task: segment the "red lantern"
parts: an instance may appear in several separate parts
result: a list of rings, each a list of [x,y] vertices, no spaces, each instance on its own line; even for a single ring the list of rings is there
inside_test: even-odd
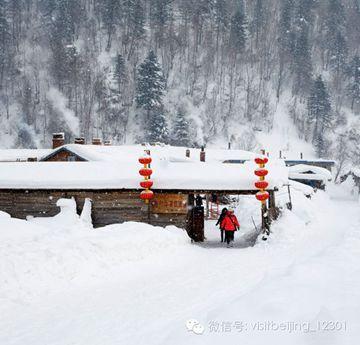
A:
[[[265,191],[260,192],[256,193],[256,199],[262,202],[265,202],[269,197],[269,193]]]
[[[148,177],[149,176],[152,174],[152,169],[147,168],[143,168],[139,170],[139,174],[142,176]]]
[[[141,181],[140,184],[141,187],[146,189],[150,189],[153,185],[153,181],[151,180],[143,180],[145,181]]]
[[[269,183],[266,181],[256,181],[255,183],[255,187],[259,189],[265,189],[268,187]]]
[[[264,158],[257,157],[259,158],[255,158],[255,163],[260,165],[262,164],[266,164],[268,162],[268,158],[266,157],[262,157]]]
[[[254,172],[256,176],[263,177],[267,175],[268,174],[268,170],[267,170],[263,168],[258,168],[260,169],[256,169]]]
[[[153,198],[154,194],[153,192],[149,190],[144,190],[146,191],[142,191],[140,194],[140,199],[145,200],[149,200]]]
[[[139,158],[139,162],[142,164],[147,165],[145,164],[150,164],[152,162],[152,158],[148,156],[144,156],[144,157]]]

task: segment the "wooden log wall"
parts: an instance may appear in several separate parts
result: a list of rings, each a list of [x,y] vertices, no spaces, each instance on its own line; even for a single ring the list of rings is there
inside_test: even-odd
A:
[[[63,150],[58,151],[57,153],[49,157],[45,160],[43,161],[56,162],[72,161],[76,161],[78,162],[83,161],[83,159],[75,154],[74,154],[69,151],[63,149]]]
[[[92,219],[95,227],[100,227],[111,224],[129,221],[148,222],[148,218],[147,205],[139,199],[139,191],[101,190],[89,190],[85,191],[73,190],[0,190],[0,210],[8,213],[13,217],[23,219],[30,215],[37,217],[49,217],[58,214],[60,210],[56,205],[57,200],[61,198],[69,198],[74,197],[77,205],[77,211],[79,215],[83,207],[85,198],[90,198],[92,201]],[[188,220],[188,214],[166,213],[168,214],[150,214],[150,223],[154,225],[161,226],[174,225],[182,228],[186,228]]]

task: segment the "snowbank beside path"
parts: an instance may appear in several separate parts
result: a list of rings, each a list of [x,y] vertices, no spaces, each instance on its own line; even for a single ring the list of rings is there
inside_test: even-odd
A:
[[[49,290],[59,290],[76,285],[80,285],[86,281],[101,279],[110,279],[112,273],[120,265],[129,264],[153,257],[166,256],[171,252],[187,245],[189,240],[184,231],[174,227],[160,228],[141,223],[131,222],[123,224],[117,224],[94,230],[79,217],[75,212],[71,212],[71,200],[66,200],[67,204],[57,216],[49,218],[31,218],[27,221],[12,218],[4,212],[0,212],[0,299],[17,298],[25,298],[42,294]]]

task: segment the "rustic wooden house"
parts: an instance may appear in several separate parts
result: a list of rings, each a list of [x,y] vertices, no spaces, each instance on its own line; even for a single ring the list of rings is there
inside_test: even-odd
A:
[[[200,241],[204,235],[194,230],[199,220],[194,212],[194,199],[196,194],[238,195],[255,194],[254,181],[258,178],[254,175],[255,163],[247,162],[242,165],[224,164],[219,160],[201,162],[193,157],[198,152],[194,151],[192,157],[186,157],[183,148],[160,147],[147,148],[140,145],[128,146],[110,146],[71,144],[62,145],[43,156],[39,162],[2,163],[0,171],[0,210],[8,212],[11,216],[24,219],[29,215],[38,217],[51,216],[58,214],[57,199],[74,197],[80,214],[86,197],[92,199],[92,219],[95,227],[128,221],[148,222],[161,226],[174,225],[187,229],[191,237]],[[151,178],[154,182],[153,189],[155,196],[150,205],[150,209],[139,197],[141,177],[138,172],[141,166],[137,158],[144,154],[144,150],[151,150],[153,174]],[[270,162],[268,167],[270,172],[268,176],[270,197],[269,206],[273,208],[275,204],[275,190],[287,181],[287,170],[283,164],[274,164]]]
[[[102,143],[100,139],[93,139],[91,145],[85,145],[84,138],[75,138],[74,144],[65,144],[64,133],[54,133],[53,138],[53,149],[46,150],[8,150],[2,150],[0,157],[12,157],[1,164],[0,175],[0,210],[7,212],[14,217],[24,219],[28,216],[44,217],[56,215],[59,210],[55,203],[61,198],[74,198],[80,214],[86,197],[92,199],[92,219],[95,227],[101,227],[110,224],[131,221],[147,222],[161,226],[174,225],[187,229],[191,237],[201,241],[204,234],[198,231],[205,215],[194,212],[194,200],[196,195],[245,195],[257,193],[253,183],[257,179],[254,173],[255,165],[253,161],[256,153],[239,150],[210,150],[190,149],[158,145],[150,145],[112,146],[109,141]],[[151,166],[153,173],[151,177],[154,182],[153,189],[155,196],[148,207],[139,197],[141,177],[138,172],[141,167],[138,159],[145,151],[149,152],[153,159]],[[279,164],[269,164],[269,191],[270,195],[269,206],[271,210],[275,207],[275,190],[287,181],[288,174],[283,162]],[[242,165],[228,164],[232,157],[237,157],[242,161]]]

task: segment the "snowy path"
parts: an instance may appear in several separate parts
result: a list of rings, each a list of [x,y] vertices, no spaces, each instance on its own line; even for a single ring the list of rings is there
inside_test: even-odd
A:
[[[226,249],[215,246],[180,245],[160,255],[152,255],[145,260],[123,261],[116,267],[103,267],[109,272],[102,277],[87,275],[73,281],[64,288],[50,282],[48,292],[40,295],[26,293],[24,298],[2,299],[0,293],[1,313],[0,344],[5,345],[48,345],[177,344],[216,344],[224,341],[228,344],[263,344],[265,340],[267,344],[354,344],[355,339],[359,339],[360,305],[360,219],[359,204],[348,200],[329,200],[325,195],[319,195],[312,201],[304,201],[304,205],[298,205],[299,214],[286,213],[274,228],[274,233],[268,243],[259,243],[255,247]],[[318,321],[346,321],[346,330],[306,332],[262,331],[254,329],[258,321],[313,323]],[[185,321],[191,318],[199,320],[205,327],[204,335],[196,335],[186,330]],[[238,325],[241,320],[247,328],[239,332]],[[216,331],[208,327],[218,323],[221,327]],[[302,214],[303,207],[308,214]],[[218,234],[212,235],[215,241]]]

